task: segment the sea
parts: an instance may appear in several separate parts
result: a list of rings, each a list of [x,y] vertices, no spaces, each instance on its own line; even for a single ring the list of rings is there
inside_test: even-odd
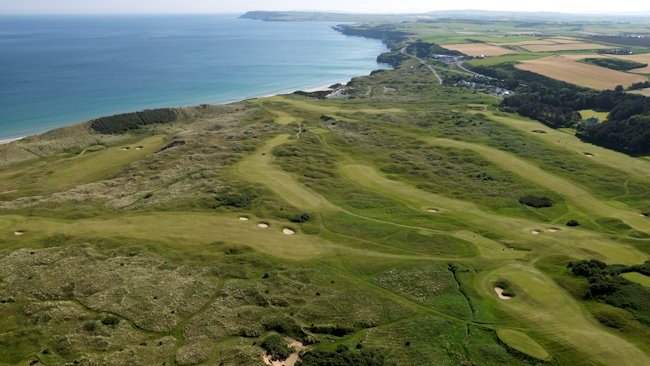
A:
[[[266,22],[244,19],[233,15],[9,16],[0,15],[0,140],[12,139],[103,116],[153,108],[230,102],[250,98],[309,89],[346,81],[385,66],[377,64],[376,58],[386,47],[377,40],[342,35],[331,28],[337,23],[321,22]]]

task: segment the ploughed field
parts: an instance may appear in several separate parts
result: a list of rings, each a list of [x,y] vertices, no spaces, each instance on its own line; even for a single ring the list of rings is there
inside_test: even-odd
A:
[[[594,259],[632,272],[617,280],[633,304],[647,304],[647,278],[638,272],[648,257],[650,236],[650,161],[583,143],[572,135],[496,109],[497,99],[465,89],[439,85],[428,67],[410,59],[397,69],[355,79],[345,89],[346,98],[326,99],[291,94],[224,105],[178,109],[173,122],[137,124],[126,130],[112,129],[105,123],[75,126],[0,147],[0,320],[0,365],[139,365],[239,365],[288,364],[461,365],[646,365],[650,363],[647,307],[628,308],[613,301],[585,300],[590,282],[567,268],[570,262]]]

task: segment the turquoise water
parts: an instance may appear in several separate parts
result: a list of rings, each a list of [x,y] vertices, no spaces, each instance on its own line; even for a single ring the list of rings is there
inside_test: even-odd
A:
[[[379,41],[345,36],[332,30],[333,23],[319,22],[293,23],[263,22],[222,15],[198,16],[132,16],[0,17],[0,139],[19,137],[102,116],[148,108],[216,103],[328,85],[362,75],[380,67],[375,61],[377,55],[386,49]]]

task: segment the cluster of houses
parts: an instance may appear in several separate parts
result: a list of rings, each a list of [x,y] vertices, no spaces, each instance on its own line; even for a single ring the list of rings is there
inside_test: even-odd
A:
[[[463,61],[467,58],[465,56],[451,55],[439,54],[435,54],[437,55],[433,55],[433,59],[439,62],[441,62],[447,64],[455,64],[461,61]]]
[[[471,81],[461,80],[456,83],[456,86],[470,89],[487,92],[494,95],[501,97],[506,97],[512,95],[513,91],[483,82],[488,80],[480,77],[476,77]]]

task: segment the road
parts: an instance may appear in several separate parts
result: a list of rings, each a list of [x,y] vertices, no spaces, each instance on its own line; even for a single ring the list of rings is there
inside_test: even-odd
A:
[[[437,79],[440,85],[444,84],[442,79],[436,71],[434,67],[430,65],[424,60],[416,56],[410,54],[406,52],[406,47],[405,47],[400,50],[400,52],[409,57],[417,60],[423,65],[427,66]]]

